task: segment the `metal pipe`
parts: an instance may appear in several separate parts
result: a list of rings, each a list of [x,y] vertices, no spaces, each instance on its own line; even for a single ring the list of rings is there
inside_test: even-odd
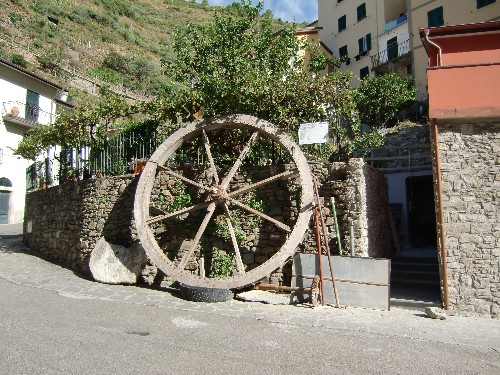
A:
[[[448,280],[446,261],[446,251],[444,227],[444,212],[442,198],[441,172],[439,152],[439,142],[438,137],[439,135],[437,122],[436,118],[431,120],[433,129],[434,141],[435,163],[436,176],[435,183],[437,194],[436,198],[438,206],[437,218],[438,218],[436,225],[439,238],[439,252],[438,252],[440,264],[441,281],[443,290],[443,303],[445,311],[449,309]]]
[[[349,223],[350,237],[350,244],[351,256],[354,257],[355,255],[354,237],[354,228],[352,224],[353,223]]]
[[[364,281],[354,280],[344,279],[340,279],[336,278],[335,280],[336,282],[345,283],[350,283],[366,285],[383,286],[390,286],[390,284],[386,283],[380,283]],[[314,277],[313,276],[301,275],[292,275],[292,277],[306,279],[314,279]],[[325,276],[324,280],[326,281],[330,281],[331,279]]]
[[[425,31],[425,40],[431,45],[438,49],[438,66],[442,66],[442,52],[441,47],[434,42],[430,41],[429,36],[429,31],[427,28]]]
[[[312,289],[313,288],[301,287],[292,287],[284,286],[269,284],[259,284],[255,286],[255,289],[260,290],[271,290],[278,291],[293,292],[297,292],[310,293]]]
[[[334,197],[331,197],[331,201],[332,209],[334,220],[335,227],[337,239],[337,244],[339,252],[339,255],[342,255],[342,247],[340,238],[340,234],[337,216],[336,210],[335,199]]]
[[[321,241],[319,229],[318,216],[318,207],[316,204],[315,209],[315,215],[314,213],[315,221],[316,237],[318,253],[319,276],[320,278],[320,289],[322,304],[323,306],[325,303],[324,282],[323,274],[322,261],[322,256]]]
[[[315,177],[314,182],[314,186],[316,197],[318,204],[320,216],[322,227],[324,243],[325,243],[325,248],[328,258],[329,265],[330,269],[331,279],[336,303],[336,307],[340,307],[338,294],[336,286],[334,274],[333,263],[331,257],[329,246],[328,244],[327,231],[322,211],[322,206],[320,201],[319,192],[317,184],[317,180]]]

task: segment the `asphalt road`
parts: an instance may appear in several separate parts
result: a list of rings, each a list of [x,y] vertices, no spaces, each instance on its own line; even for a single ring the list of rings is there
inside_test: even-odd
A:
[[[424,374],[500,374],[500,354],[496,349],[446,343],[374,333],[313,327],[204,313],[92,299],[78,299],[62,296],[53,291],[15,284],[0,278],[0,374]]]

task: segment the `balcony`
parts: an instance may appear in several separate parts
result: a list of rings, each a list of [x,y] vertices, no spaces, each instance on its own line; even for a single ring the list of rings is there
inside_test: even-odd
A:
[[[55,115],[51,113],[44,111],[37,106],[31,106],[21,102],[12,101],[2,103],[1,114],[5,123],[11,125],[28,129],[33,127],[37,124],[47,124],[52,123],[55,119]]]
[[[400,65],[405,65],[412,62],[409,58],[410,52],[410,43],[409,39],[401,43],[395,44],[384,50],[375,55],[371,56],[372,64],[372,69],[376,70],[380,73],[385,73],[389,72],[393,67],[389,66],[389,63],[396,63],[396,61],[402,60]]]
[[[384,32],[386,32],[390,30],[407,21],[407,14],[405,13],[406,14],[401,14],[401,16],[394,20],[389,22],[384,25]]]

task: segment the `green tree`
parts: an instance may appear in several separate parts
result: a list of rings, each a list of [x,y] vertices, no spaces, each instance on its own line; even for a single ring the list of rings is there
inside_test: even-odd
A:
[[[416,91],[412,77],[405,77],[395,74],[386,74],[375,78],[362,80],[360,85],[356,90],[356,98],[357,106],[360,116],[362,122],[377,128],[394,126],[398,120],[397,116],[398,112],[410,106],[415,100]]]
[[[344,143],[349,141],[345,136],[356,132],[359,127],[353,94],[349,87],[350,75],[338,72],[327,75],[317,74],[330,62],[318,48],[307,47],[313,55],[309,66],[305,66],[298,53],[301,46],[295,35],[295,25],[289,25],[276,36],[271,27],[271,20],[268,13],[261,16],[262,4],[253,8],[248,0],[233,4],[216,14],[212,23],[207,26],[188,25],[186,29],[177,31],[173,47],[177,57],[167,67],[167,72],[179,86],[183,87],[195,109],[203,108],[205,115],[217,115],[235,113],[251,114],[268,120],[291,133],[295,138],[300,123],[326,119],[336,124],[341,120],[352,131],[346,132],[336,125],[331,128],[334,136],[338,135],[339,145],[345,149]]]
[[[98,101],[78,110],[73,115],[64,117],[48,130],[36,129],[23,139],[17,151],[22,156],[32,157],[35,151],[57,144],[68,145],[102,141],[106,136],[106,128],[111,123],[128,121],[134,124],[127,127],[141,132],[141,125],[148,129],[157,123],[164,137],[185,121],[193,120],[195,114],[201,111],[207,116],[240,113],[253,115],[270,121],[297,139],[298,126],[303,122],[326,121],[330,122],[330,135],[333,141],[320,147],[304,146],[306,152],[325,158],[335,153],[337,159],[346,159],[357,146],[369,147],[374,137],[360,133],[359,121],[354,94],[348,85],[352,76],[348,73],[334,72],[328,75],[318,73],[332,60],[325,57],[319,48],[307,46],[312,56],[310,65],[305,66],[298,53],[301,46],[295,36],[295,25],[289,25],[276,36],[273,32],[269,12],[261,15],[262,5],[253,8],[249,0],[243,0],[216,13],[211,24],[204,26],[189,24],[185,29],[177,31],[173,47],[176,56],[173,62],[164,64],[168,81],[160,83],[164,90],[156,99],[130,107],[107,93]],[[111,54],[108,67],[123,69],[122,60],[119,55]],[[141,114],[132,121],[135,114]]]

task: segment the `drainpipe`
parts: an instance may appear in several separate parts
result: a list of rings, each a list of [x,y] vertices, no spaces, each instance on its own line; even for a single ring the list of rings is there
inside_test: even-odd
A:
[[[438,220],[436,224],[437,230],[439,237],[440,272],[443,291],[443,304],[445,310],[449,310],[448,279],[446,261],[446,249],[445,242],[443,205],[442,198],[441,171],[440,164],[438,132],[437,119],[431,119],[431,123],[433,128],[435,157],[437,198],[438,208],[437,216]]]
[[[427,28],[425,31],[425,38],[426,42],[438,49],[438,57],[437,66],[441,66],[442,64],[442,52],[441,47],[434,42],[430,41],[429,38],[429,31]]]

